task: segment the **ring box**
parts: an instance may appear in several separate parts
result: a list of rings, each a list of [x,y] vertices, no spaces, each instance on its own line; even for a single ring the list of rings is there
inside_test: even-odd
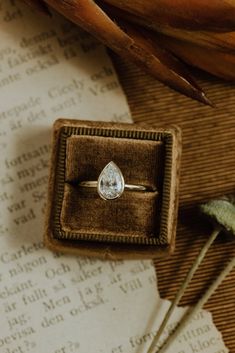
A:
[[[67,252],[79,255],[94,256],[106,259],[141,258],[156,258],[162,255],[171,253],[174,249],[178,207],[179,172],[181,151],[181,134],[178,127],[160,128],[137,124],[110,123],[63,119],[59,119],[54,123],[52,153],[44,242],[47,247],[55,251]],[[111,161],[118,165],[127,184],[146,185],[148,190],[142,191],[125,190],[120,198],[108,201],[101,198],[95,188],[80,187],[78,182],[97,180],[102,170]]]

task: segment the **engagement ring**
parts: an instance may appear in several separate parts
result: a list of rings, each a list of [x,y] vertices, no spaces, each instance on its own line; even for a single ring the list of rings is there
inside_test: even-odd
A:
[[[78,184],[81,187],[97,188],[97,191],[100,197],[105,200],[113,200],[119,198],[123,194],[124,190],[137,191],[157,191],[142,185],[125,184],[124,178],[122,173],[119,167],[111,160],[104,168],[101,172],[97,181],[83,181]]]

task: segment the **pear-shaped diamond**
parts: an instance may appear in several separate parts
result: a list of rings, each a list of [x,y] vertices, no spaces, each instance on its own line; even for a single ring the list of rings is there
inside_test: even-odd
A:
[[[98,179],[98,184],[97,189],[99,194],[103,199],[108,200],[112,200],[117,198],[121,196],[124,190],[125,186],[125,184],[123,176],[121,171],[117,165],[113,162],[111,161],[105,166],[100,175]]]

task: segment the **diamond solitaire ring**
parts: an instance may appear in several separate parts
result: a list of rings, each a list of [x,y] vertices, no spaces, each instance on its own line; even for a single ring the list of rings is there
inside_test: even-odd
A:
[[[124,178],[122,173],[119,167],[112,161],[106,165],[102,171],[99,176],[98,181],[83,181],[78,184],[81,187],[97,188],[97,191],[100,197],[105,200],[113,200],[119,198],[123,194],[124,190],[137,191],[145,191],[150,190],[149,188],[143,185],[139,185],[125,184]],[[151,191],[156,191],[152,189]]]

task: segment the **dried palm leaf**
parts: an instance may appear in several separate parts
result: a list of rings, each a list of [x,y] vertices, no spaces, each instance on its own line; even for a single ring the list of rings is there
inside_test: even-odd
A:
[[[141,61],[136,62],[137,65],[142,66],[143,70],[155,76],[159,81],[180,92],[190,97],[207,104],[211,105],[210,102],[200,87],[199,87],[187,68],[174,56],[162,46],[158,45],[155,39],[155,35],[143,29],[140,29],[122,21],[119,21],[119,24],[124,31],[135,41],[133,42],[146,52],[140,52],[141,56],[145,56],[143,64]]]
[[[210,104],[209,100],[196,82],[183,62],[196,66],[216,75],[228,79],[235,79],[234,55],[235,51],[235,0],[219,0],[211,2],[207,2],[200,0],[136,0],[130,1],[114,0],[24,0],[29,4],[48,13],[50,6],[71,21],[86,30],[120,55],[136,64],[162,82],[174,89],[205,104]],[[229,66],[219,69],[219,60],[223,60]],[[215,53],[217,59],[212,63],[212,57]],[[156,37],[150,28],[159,33]],[[164,36],[167,40],[164,46]]]
[[[103,3],[103,0],[100,4],[101,6],[111,17],[124,19],[128,22],[135,24],[137,24],[142,27],[155,32],[160,33],[185,41],[209,48],[228,52],[233,51],[235,52],[235,32],[225,32],[221,33],[209,31],[203,31],[199,30],[195,31],[184,29],[180,29],[175,27],[165,26],[161,26],[157,23],[155,23],[155,26],[148,26],[146,20],[143,18],[137,17],[127,12],[113,6],[108,5]]]
[[[166,29],[167,28],[159,28],[158,33],[162,33],[178,39],[210,49],[218,50],[226,52],[235,52],[235,32],[219,33],[208,32],[198,31],[189,31],[170,28]]]
[[[82,0],[78,1],[50,0],[45,0],[47,4],[62,14],[67,18],[89,32],[120,55],[133,62],[162,82],[180,92],[205,104],[211,104],[209,100],[201,89],[196,83],[186,68],[166,50],[162,49],[149,38],[149,41],[143,30],[139,32],[131,25],[125,24],[125,32],[115,23],[107,15],[99,6],[92,1]]]
[[[138,19],[148,27],[158,30],[159,26],[195,30],[202,30],[223,32],[227,32],[235,30],[235,0],[215,0],[211,1],[199,0],[134,0],[130,1],[122,0],[102,0],[105,2],[123,10]]]
[[[197,67],[214,75],[223,79],[233,81],[235,80],[235,53],[231,53],[223,52],[216,50],[211,50],[207,48],[201,47],[197,45],[193,45],[190,43],[174,39],[170,37],[162,35],[156,35],[156,39],[159,45],[163,46],[182,59],[187,63],[193,66]]]

